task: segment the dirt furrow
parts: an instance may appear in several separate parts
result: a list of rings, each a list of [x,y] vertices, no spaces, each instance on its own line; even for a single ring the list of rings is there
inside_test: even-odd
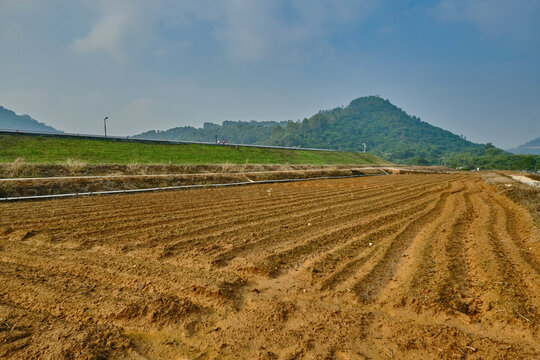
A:
[[[310,272],[313,280],[329,274],[333,277],[333,272],[336,264],[345,269],[345,271],[340,271],[339,278],[346,273],[354,273],[357,265],[356,252],[360,249],[367,248],[376,249],[387,237],[391,237],[400,229],[412,221],[437,200],[438,196],[434,196],[419,202],[407,202],[407,207],[397,211],[393,210],[387,213],[386,212],[370,214],[370,216],[377,215],[368,221],[360,223],[348,229],[346,235],[351,239],[342,245],[335,243],[336,247],[327,252],[323,249],[319,249],[321,253],[306,270]],[[346,261],[353,258],[354,265]],[[375,244],[375,248],[371,246]]]
[[[376,261],[372,269],[351,287],[361,301],[365,303],[370,303],[374,301],[382,288],[395,273],[399,260],[416,235],[422,228],[442,215],[442,211],[445,203],[452,194],[450,190],[441,193],[437,203],[429,210],[416,220],[412,222],[395,237],[388,248],[384,250],[382,257]]]
[[[491,231],[488,233],[489,239],[498,261],[498,266],[501,270],[501,279],[497,284],[504,296],[506,306],[503,310],[515,316],[517,320],[529,325],[538,328],[538,321],[536,313],[536,309],[540,304],[539,298],[540,290],[540,280],[529,266],[529,263],[524,263],[513,243],[510,239],[512,235],[508,234],[511,229],[506,229],[505,212],[498,204],[491,202],[490,211],[494,214],[490,217],[491,221]]]
[[[435,290],[439,281],[439,277],[443,276],[448,267],[446,262],[440,257],[444,257],[445,237],[449,227],[455,222],[455,218],[460,214],[459,204],[456,196],[450,196],[450,201],[446,201],[441,210],[442,215],[429,223],[420,230],[409,247],[403,254],[394,277],[388,285],[381,289],[379,300],[380,305],[389,304],[392,308],[411,307],[415,311],[430,309],[434,311],[439,310],[434,306],[438,298]]]
[[[130,206],[126,206],[114,197],[105,197],[103,201],[95,198],[58,200],[57,202],[49,202],[29,203],[30,211],[43,213],[43,216],[50,218],[56,222],[78,220],[69,215],[71,210],[76,211],[83,217],[91,214],[93,219],[100,221],[115,219],[121,222],[125,219],[131,219],[135,216],[145,217],[156,214],[156,210],[173,199],[173,203],[178,204],[181,211],[188,210],[202,216],[205,211],[215,212],[218,205],[220,210],[237,208],[239,204],[248,207],[254,205],[264,207],[266,202],[260,200],[273,201],[268,195],[267,189],[273,189],[276,197],[281,196],[281,184],[257,187],[259,191],[249,192],[249,196],[245,195],[241,188],[231,188],[229,196],[214,189],[205,189],[205,194],[200,202],[177,203],[176,198],[181,199],[200,192],[200,190],[175,191],[167,193],[139,194],[132,194],[133,200]],[[36,219],[30,219],[19,216],[15,213],[8,213],[4,220],[17,226],[32,225]],[[301,188],[282,193],[290,199],[301,200],[303,197],[309,199],[312,195],[304,193]],[[368,191],[375,191],[384,192],[384,188],[396,186],[392,184],[386,185],[373,183],[369,185]],[[331,189],[320,189],[331,196],[339,196],[341,186]],[[428,185],[439,181],[425,178],[418,182]],[[343,189],[343,193],[347,193],[351,191],[351,187]],[[411,185],[397,185],[402,188]],[[76,222],[69,225],[78,226]],[[212,199],[216,201],[203,201]],[[165,203],[163,199],[167,199]],[[69,211],[65,211],[68,207]]]
[[[168,211],[162,215],[161,206],[153,208],[149,214],[140,214],[134,209],[124,215],[116,217],[112,214],[106,218],[100,218],[93,220],[102,224],[98,229],[90,228],[83,223],[76,223],[68,222],[58,227],[54,227],[54,224],[48,224],[48,231],[53,237],[66,232],[66,229],[74,229],[70,231],[73,238],[93,238],[98,237],[106,242],[112,238],[117,238],[121,236],[130,236],[141,233],[141,229],[151,234],[159,230],[159,234],[170,228],[173,236],[188,230],[198,233],[202,230],[211,231],[204,219],[226,216],[222,223],[216,223],[217,219],[211,224],[218,229],[228,226],[227,221],[240,221],[238,213],[244,212],[243,217],[249,217],[252,211],[268,211],[267,217],[272,217],[272,210],[283,212],[284,208],[290,212],[291,206],[302,206],[306,208],[313,208],[311,204],[316,203],[318,199],[313,199],[313,196],[304,196],[294,200],[285,201],[271,197],[267,195],[261,205],[253,206],[247,201],[237,201],[236,206],[226,208],[218,202],[217,205],[213,205],[208,212],[201,214],[184,209],[181,204],[173,211]],[[334,203],[337,197],[339,200],[340,192],[328,197],[328,203]],[[320,199],[321,205],[325,205],[324,199]],[[47,221],[41,216],[40,222]],[[36,224],[29,226],[30,231]],[[346,195],[350,196],[351,190]],[[130,214],[135,215],[130,218]]]
[[[540,355],[538,316],[540,285],[537,233],[525,210],[471,174],[419,174],[295,183],[59,200],[41,202],[0,204],[0,358],[26,359],[53,358],[169,359],[340,359],[535,359]]]
[[[540,263],[527,248],[527,243],[531,240],[540,240],[540,235],[537,230],[531,232],[530,224],[529,226],[523,221],[523,217],[527,218],[529,224],[532,222],[529,215],[521,211],[521,214],[517,214],[513,208],[515,207],[509,205],[510,200],[505,198],[503,199],[494,195],[493,200],[504,212],[505,225],[510,238],[517,249],[519,255],[525,263],[526,262],[538,275],[540,275]]]
[[[443,279],[438,288],[438,301],[444,306],[449,309],[470,315],[475,315],[478,310],[473,298],[471,298],[472,292],[472,280],[469,276],[470,268],[468,262],[465,242],[471,240],[467,236],[470,231],[471,224],[474,215],[473,210],[468,193],[462,193],[457,196],[455,200],[462,206],[456,209],[457,215],[453,223],[451,224],[449,233],[445,236],[445,242],[444,246],[446,271],[443,272]]]
[[[132,224],[126,224],[110,235],[115,237],[119,234],[127,236],[137,231],[140,235],[141,231],[152,233],[155,227],[160,227],[160,233],[166,233],[167,227],[162,227],[169,224],[172,229],[169,237],[161,238],[163,242],[180,237],[192,241],[202,238],[217,240],[228,233],[232,234],[237,233],[248,227],[256,228],[269,227],[273,224],[282,223],[291,217],[308,216],[316,217],[324,211],[340,212],[357,203],[369,203],[375,199],[384,198],[388,196],[378,197],[376,192],[367,194],[350,191],[346,194],[338,194],[334,197],[320,198],[318,193],[313,194],[305,201],[295,201],[285,202],[280,199],[273,200],[271,205],[263,207],[254,207],[229,211],[217,210],[203,217],[191,218],[174,218],[151,224],[145,223],[138,223],[135,230]],[[209,217],[213,218],[212,223],[204,222]],[[122,229],[129,229],[123,233]],[[180,225],[182,230],[177,231]]]
[[[315,236],[309,233],[306,239],[301,238],[291,244],[286,243],[284,247],[275,249],[272,254],[259,261],[259,267],[268,271],[273,276],[278,275],[282,270],[299,261],[310,254],[324,252],[347,241],[352,237],[359,233],[365,227],[376,226],[376,224],[381,224],[394,216],[407,212],[409,205],[412,209],[411,212],[417,211],[432,200],[428,198],[428,200],[422,199],[418,205],[413,199],[404,200],[400,198],[399,205],[407,202],[407,207],[402,211],[392,211],[396,202],[387,204],[383,206],[374,207],[371,211],[363,211],[353,217],[345,224],[338,224],[331,227],[325,226],[325,231]],[[381,211],[384,215],[384,210],[389,210],[390,214],[377,217]],[[357,218],[360,214],[362,217],[362,222]]]
[[[493,232],[498,231],[495,227],[499,220],[490,201],[478,193],[471,196],[473,205],[478,216],[473,224],[470,235],[475,245],[470,247],[471,256],[474,260],[477,288],[481,291],[476,296],[478,300],[480,316],[491,322],[501,322],[508,323],[516,318],[509,309],[519,305],[519,299],[512,290],[515,285],[510,285],[512,281],[512,275],[507,273],[511,269],[502,251],[500,242]]]
[[[330,263],[329,268],[326,272],[331,273],[321,280],[321,290],[329,290],[346,281],[350,278],[370,259],[376,248],[370,249],[370,244],[383,241],[387,238],[391,238],[393,234],[398,233],[404,229],[410,222],[415,220],[414,215],[396,223],[385,226],[367,234],[366,236],[347,245],[347,250],[351,251],[353,255],[349,255],[352,259],[342,264],[338,263]],[[359,244],[363,249],[359,254],[357,253]],[[332,270],[332,267],[338,267]]]
[[[230,209],[236,212],[249,214],[260,210],[269,213],[268,217],[272,217],[271,210],[282,211],[286,208],[289,213],[294,212],[294,207],[313,208],[321,208],[331,203],[338,204],[344,199],[351,196],[357,200],[364,198],[369,198],[379,196],[383,190],[378,187],[365,189],[355,188],[350,188],[343,191],[332,189],[317,190],[316,192],[299,196],[288,197],[288,199],[283,199],[278,195],[269,191],[276,187],[269,187],[265,190],[260,190],[266,195],[260,201],[249,199],[237,199],[235,206],[224,206],[220,205],[220,199],[215,199],[218,205],[209,208],[208,212],[198,212],[179,210],[167,213],[167,219],[159,221],[142,221],[136,218],[128,223],[120,221],[118,227],[109,227],[107,233],[116,236],[118,232],[127,229],[128,233],[142,227],[151,231],[154,226],[162,226],[169,223],[179,221],[187,221],[186,227],[194,232],[198,232],[201,230],[209,230],[208,225],[192,227],[189,222],[197,222],[210,216],[214,218],[218,216],[228,215],[231,219],[237,219],[239,215],[231,214]],[[425,186],[434,186],[441,181],[433,181],[426,182]],[[410,186],[398,186],[398,190],[411,191]],[[226,223],[216,224],[216,227],[225,227]],[[154,214],[158,212],[158,209],[153,209]],[[196,217],[190,214],[196,213]]]
[[[296,213],[293,218],[287,217],[294,222],[298,218],[307,218],[309,222],[302,226],[289,229],[287,222],[281,222],[281,227],[286,226],[286,231],[281,232],[278,240],[273,236],[265,236],[252,243],[243,244],[217,256],[215,263],[219,265],[224,265],[234,258],[242,255],[251,253],[263,247],[268,251],[269,248],[280,252],[277,246],[283,243],[289,242],[293,235],[300,237],[292,243],[293,249],[288,249],[289,244],[282,250],[281,254],[285,252],[290,254],[296,252],[298,256],[306,251],[295,251],[298,247],[310,248],[314,242],[323,241],[333,236],[342,238],[359,230],[363,225],[359,224],[357,219],[361,216],[365,219],[375,215],[379,212],[398,207],[400,205],[414,203],[420,196],[416,194],[412,196],[400,197],[406,194],[398,194],[398,199],[396,202],[394,194],[376,200],[380,201],[374,205],[370,202],[364,203],[361,207],[356,207],[352,204],[347,203],[346,206],[349,210],[343,214],[335,213],[330,218],[326,209],[318,212],[322,217],[316,217],[311,213]],[[303,235],[307,235],[310,240],[307,244],[295,245],[302,240]],[[439,190],[426,190],[421,195],[425,195]],[[312,225],[318,229],[324,229],[319,233],[312,230]],[[270,255],[275,258],[282,257],[278,254]],[[276,227],[280,224],[276,222]]]
[[[112,219],[121,223],[126,219],[131,219],[135,216],[143,219],[156,214],[156,208],[163,207],[163,197],[170,201],[171,197],[180,199],[185,198],[184,193],[188,196],[195,194],[201,190],[185,190],[170,192],[166,194],[161,193],[143,194],[131,194],[134,201],[127,207],[124,202],[118,202],[115,196],[105,198],[106,202],[91,197],[84,200],[78,199],[62,199],[70,206],[55,206],[56,202],[42,202],[34,204],[32,211],[43,212],[56,222],[62,222],[67,221],[70,226],[78,225],[71,222],[78,220],[70,216],[71,210],[76,211],[83,217],[90,214],[95,221],[106,221]],[[218,206],[223,209],[236,208],[240,205],[247,207],[255,202],[256,206],[264,207],[268,201],[272,201],[267,191],[250,192],[250,197],[246,197],[240,189],[231,188],[231,194],[228,196],[213,189],[205,189],[205,198],[211,198],[216,201],[207,201],[180,203],[179,210],[194,212],[200,217],[209,211],[214,212]],[[6,220],[17,226],[32,225],[36,219],[29,219],[12,214],[12,216],[6,216]],[[310,198],[309,194],[306,194],[299,189],[295,192],[287,192],[286,196],[290,199],[299,200],[303,198]],[[322,189],[326,193],[333,197],[339,194],[338,189]],[[372,190],[375,190],[385,185],[374,185]],[[343,192],[350,192],[351,189],[344,189]],[[68,207],[70,211],[64,211]]]

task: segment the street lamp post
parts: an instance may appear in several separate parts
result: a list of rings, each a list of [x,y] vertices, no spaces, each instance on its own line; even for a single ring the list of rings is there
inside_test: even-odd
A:
[[[107,130],[106,121],[108,118],[109,117],[105,117],[104,120],[104,128],[105,138],[107,138]]]

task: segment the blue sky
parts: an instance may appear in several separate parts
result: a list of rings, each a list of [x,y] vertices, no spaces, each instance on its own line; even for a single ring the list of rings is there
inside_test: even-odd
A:
[[[0,105],[70,132],[101,133],[103,117],[109,116],[109,132],[122,135],[186,125],[200,126],[204,121],[219,122],[226,120],[296,120],[313,115],[319,110],[347,104],[356,97],[376,94],[386,98],[409,113],[474,141],[508,148],[540,136],[540,0],[385,0],[243,0],[0,0]]]

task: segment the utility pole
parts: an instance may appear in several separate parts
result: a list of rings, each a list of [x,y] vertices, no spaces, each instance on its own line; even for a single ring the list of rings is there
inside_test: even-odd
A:
[[[363,153],[366,153],[366,147],[367,147],[366,143],[362,143],[363,147]]]
[[[104,128],[105,138],[107,138],[107,130],[106,121],[108,118],[108,116],[104,118]]]

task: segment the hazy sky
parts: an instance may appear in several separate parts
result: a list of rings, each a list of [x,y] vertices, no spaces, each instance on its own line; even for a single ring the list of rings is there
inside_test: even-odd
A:
[[[379,94],[411,114],[477,142],[492,142],[501,148],[511,147],[540,136],[540,0],[379,0],[97,0],[0,0],[0,105],[69,132],[102,133],[102,119],[109,115],[108,132],[119,135],[133,134],[148,130],[231,120],[295,120],[311,116],[319,110],[347,104],[356,97]]]

